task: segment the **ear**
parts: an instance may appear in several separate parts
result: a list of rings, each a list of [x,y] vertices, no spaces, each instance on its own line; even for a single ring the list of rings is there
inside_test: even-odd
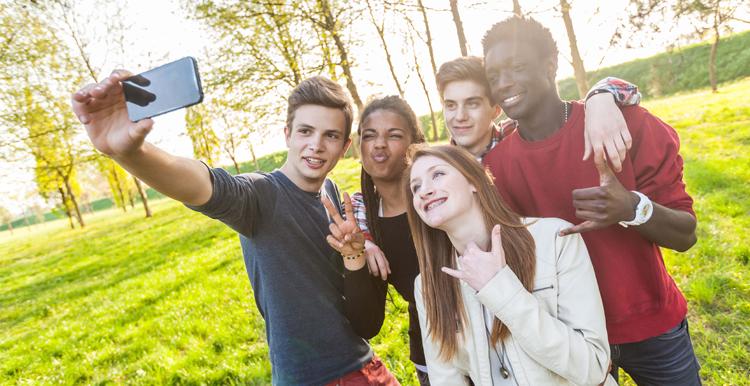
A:
[[[286,146],[289,147],[290,145],[291,129],[287,126],[284,127],[284,131]]]
[[[549,58],[546,65],[546,69],[548,78],[552,83],[552,84],[556,84],[555,81],[557,69],[557,59],[555,58]]]
[[[343,150],[340,156],[340,159],[343,159],[352,143],[352,139],[351,138],[347,138],[346,142],[344,143]]]
[[[477,190],[473,184],[469,184],[469,187],[472,193],[477,193]]]
[[[499,105],[495,105],[494,108],[493,116],[493,120],[497,119],[500,115],[501,115],[502,111],[501,107]]]

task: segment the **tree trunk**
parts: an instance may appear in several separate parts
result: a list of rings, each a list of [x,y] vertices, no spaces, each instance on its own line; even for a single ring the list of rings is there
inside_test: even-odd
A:
[[[434,53],[432,45],[432,38],[427,15],[422,0],[417,0],[418,6],[423,18],[423,22],[425,27],[426,39],[426,43],[429,53],[433,77],[437,72],[434,56]],[[418,61],[416,55],[416,50],[414,50],[414,57],[417,74],[426,96],[430,113],[433,132],[433,141],[437,141],[438,138],[436,120],[430,97],[428,88],[419,68]]]
[[[145,213],[145,217],[150,218],[148,217],[152,217],[152,213],[149,207],[147,194],[143,188],[142,184],[134,175],[133,177],[136,187],[136,188],[142,201],[142,204],[144,208]]]
[[[80,211],[79,206],[76,200],[76,198],[69,183],[68,179],[64,179],[66,190],[75,211],[75,215],[77,220],[81,227],[82,228],[86,226],[82,218]]]
[[[369,13],[373,24],[380,38],[385,54],[387,62],[390,72],[395,84],[399,94],[403,98],[404,96],[404,92],[392,62],[392,58],[385,37],[385,33],[384,28],[382,24],[378,25],[373,12],[371,4],[369,0],[367,0],[367,4]]]
[[[359,113],[361,113],[364,107],[351,71],[351,63],[348,57],[348,51],[337,26],[337,22],[333,14],[328,0],[317,0],[324,18],[324,29],[330,33],[339,53],[340,65],[346,79],[346,86],[350,93]],[[359,150],[357,146],[351,146],[352,151],[355,158],[360,158]]]
[[[69,224],[71,229],[75,229],[74,224],[72,218],[71,212],[68,206],[68,201],[65,193],[62,187],[58,188],[58,190],[59,194],[60,192],[63,208],[65,213],[69,220]]]
[[[134,196],[131,190],[126,188],[127,195],[129,203],[130,203],[131,209],[134,209],[135,205],[134,198]]]
[[[423,4],[422,0],[418,0],[418,5],[423,17],[424,27],[425,25],[426,39],[426,44],[428,47],[431,64],[433,73],[432,71],[433,77],[437,72],[437,70],[434,55],[432,44],[432,40],[431,31],[429,25],[427,14]]]
[[[566,29],[570,46],[572,63],[574,70],[579,96],[581,99],[585,98],[588,88],[585,69],[577,46],[577,42],[570,14],[570,6],[567,0],[560,0],[561,10],[562,15]]]
[[[513,0],[513,14],[516,16],[521,17],[523,16],[519,1],[517,0]]]
[[[11,236],[13,235],[13,231],[12,220],[9,220],[5,223],[7,223],[9,231],[10,231]]]
[[[708,68],[710,85],[713,93],[718,93],[718,88],[717,83],[718,83],[716,71],[716,62],[718,46],[720,41],[720,36],[718,18],[718,8],[714,15],[714,23],[713,27],[715,36],[711,47]]]
[[[121,183],[118,176],[116,164],[112,163],[112,170],[114,182],[116,187],[116,191],[113,191],[113,194],[119,194],[120,199],[121,207],[124,212],[127,212],[124,193],[121,186]],[[116,206],[117,204],[117,200],[114,200]]]
[[[253,162],[255,166],[256,171],[260,171],[260,167],[255,153],[254,150],[252,143],[250,143],[250,149]],[[238,172],[239,174],[239,170],[238,168]]]
[[[348,57],[348,51],[338,30],[337,24],[333,14],[328,0],[319,0],[319,4],[324,18],[325,30],[330,33],[339,53],[340,63],[346,79],[346,85],[357,107],[359,112],[361,112],[364,106],[357,89],[351,70],[351,63]]]
[[[419,80],[425,94],[430,112],[431,121],[432,125],[432,140],[433,142],[437,141],[438,137],[436,120],[433,107],[430,99],[429,92],[428,88],[424,80],[416,53],[416,49],[412,49],[415,66],[415,69]],[[413,39],[412,41],[412,47],[413,45]]]
[[[463,27],[458,8],[458,0],[450,0],[450,4],[453,20],[457,30],[458,40],[462,56],[467,56],[468,54],[466,38],[465,36]],[[514,1],[517,2],[517,0]]]

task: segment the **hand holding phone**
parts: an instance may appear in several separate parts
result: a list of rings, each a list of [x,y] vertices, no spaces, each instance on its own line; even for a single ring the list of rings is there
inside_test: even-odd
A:
[[[148,132],[152,129],[153,121],[148,118],[200,102],[203,96],[194,59],[186,58],[135,76],[127,70],[117,70],[97,84],[87,85],[72,95],[72,104],[73,112],[84,125],[88,135],[96,149],[105,154],[112,157],[126,156],[140,149]],[[190,64],[188,72],[180,71],[184,66],[172,66],[179,62]],[[168,86],[175,83],[175,79],[183,79],[178,84],[188,83],[188,87]],[[131,101],[126,101],[126,93],[130,95]],[[161,74],[161,77],[151,75],[154,73]],[[177,71],[168,70],[176,67]]]

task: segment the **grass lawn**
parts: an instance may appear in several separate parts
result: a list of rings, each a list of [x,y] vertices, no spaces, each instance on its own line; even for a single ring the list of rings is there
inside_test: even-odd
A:
[[[235,234],[221,224],[190,211],[172,200],[153,201],[154,218],[144,219],[139,209],[124,214],[117,208],[88,215],[86,230],[69,230],[65,220],[0,233],[0,384],[270,384],[270,368],[263,321],[256,309]],[[724,86],[719,94],[699,92],[646,102],[645,106],[679,130],[686,167],[685,177],[699,217],[699,243],[687,253],[665,253],[668,268],[688,298],[691,334],[702,366],[702,376],[706,385],[750,385],[750,247],[746,233],[750,222],[750,79]],[[406,304],[394,293],[388,304],[390,314],[379,336],[372,341],[376,351],[405,385],[417,383],[408,356]],[[350,193],[358,188],[359,162],[349,159],[341,161],[333,176]]]

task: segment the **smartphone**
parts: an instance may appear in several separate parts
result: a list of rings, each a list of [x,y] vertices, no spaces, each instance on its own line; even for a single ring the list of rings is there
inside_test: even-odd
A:
[[[134,122],[147,118],[153,117],[202,102],[203,94],[196,60],[191,57],[186,57],[122,80],[129,119]]]

